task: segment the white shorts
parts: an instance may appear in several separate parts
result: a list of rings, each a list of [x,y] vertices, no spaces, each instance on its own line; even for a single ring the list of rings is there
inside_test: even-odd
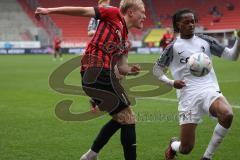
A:
[[[180,125],[187,124],[191,123],[196,124],[200,123],[202,119],[202,116],[208,114],[211,116],[209,112],[209,109],[212,103],[218,98],[222,96],[223,96],[220,92],[212,89],[209,89],[205,90],[201,91],[203,92],[192,94],[189,93],[189,97],[185,100],[182,100],[180,99],[178,108],[179,112],[179,121]]]

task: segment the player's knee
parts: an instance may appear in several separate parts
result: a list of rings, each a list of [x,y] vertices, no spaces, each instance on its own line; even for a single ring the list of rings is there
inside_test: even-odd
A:
[[[229,125],[231,124],[234,116],[233,117],[233,112],[229,111],[227,112],[225,112],[222,117],[222,121]]]
[[[129,107],[116,114],[112,116],[114,120],[123,125],[134,124],[136,123],[135,115],[131,108]]]
[[[191,153],[191,152],[193,149],[194,145],[192,144],[189,145],[181,146],[181,148],[180,152],[183,154],[187,154]]]

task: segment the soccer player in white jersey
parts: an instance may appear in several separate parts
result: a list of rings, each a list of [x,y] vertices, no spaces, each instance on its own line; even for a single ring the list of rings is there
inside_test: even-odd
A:
[[[233,117],[232,108],[220,91],[214,69],[212,69],[210,73],[202,77],[196,77],[192,75],[186,65],[189,58],[193,53],[199,52],[203,52],[211,58],[214,55],[225,59],[234,61],[238,59],[239,55],[239,49],[238,51],[239,42],[237,38],[233,48],[228,48],[221,45],[213,38],[205,35],[198,35],[194,34],[195,25],[197,21],[197,17],[193,11],[189,9],[181,9],[175,13],[172,19],[175,32],[181,33],[179,34],[181,35],[166,48],[160,58],[154,66],[153,71],[154,75],[158,77],[159,80],[177,89],[177,95],[179,100],[179,104],[178,108],[179,112],[180,130],[180,139],[174,138],[171,139],[169,146],[165,153],[165,160],[174,160],[177,153],[188,154],[192,151],[195,141],[195,130],[200,121],[203,114],[208,114],[213,117],[215,117],[218,121],[209,144],[201,160],[211,160],[215,151],[227,133],[232,123]],[[173,80],[169,79],[164,72],[168,67],[173,75]]]

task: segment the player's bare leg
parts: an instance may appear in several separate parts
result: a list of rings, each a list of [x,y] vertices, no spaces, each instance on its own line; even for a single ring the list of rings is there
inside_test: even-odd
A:
[[[213,135],[207,148],[202,159],[211,160],[213,155],[215,152],[217,148],[221,143],[228,131],[231,126],[233,118],[233,114],[232,109],[230,105],[224,97],[220,97],[214,101],[211,106],[209,110],[211,114],[212,115],[218,119],[218,123],[215,128],[213,134]]]
[[[61,52],[59,50],[58,54],[61,62],[63,59],[63,57]]]
[[[197,125],[198,124],[184,124],[182,125],[181,126],[180,141],[179,141],[176,139],[172,139],[168,148],[165,153],[165,160],[174,160],[177,153],[185,154],[189,154],[192,150],[194,146],[195,142],[195,132]]]
[[[56,61],[57,57],[57,53],[55,51],[53,54],[53,61]]]
[[[195,142],[195,132],[197,125],[198,124],[183,124],[185,125],[181,125],[181,133],[180,138],[181,144],[179,150],[180,153],[183,154],[189,154],[192,150],[194,146]]]

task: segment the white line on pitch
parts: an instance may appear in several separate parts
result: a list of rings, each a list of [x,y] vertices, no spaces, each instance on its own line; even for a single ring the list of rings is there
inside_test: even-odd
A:
[[[164,101],[177,103],[179,101],[176,99],[166,98],[152,97],[142,97],[140,98],[136,98],[141,100],[142,98],[142,100],[147,99],[151,100]],[[240,106],[232,105],[233,109],[234,108],[240,109]]]
[[[143,97],[139,98],[136,99],[142,99],[142,100],[146,99],[153,100],[163,101],[174,102],[178,102],[178,100],[176,99],[165,98],[153,97]]]
[[[240,82],[240,80],[222,80],[224,81],[219,81],[219,83],[233,83]]]

